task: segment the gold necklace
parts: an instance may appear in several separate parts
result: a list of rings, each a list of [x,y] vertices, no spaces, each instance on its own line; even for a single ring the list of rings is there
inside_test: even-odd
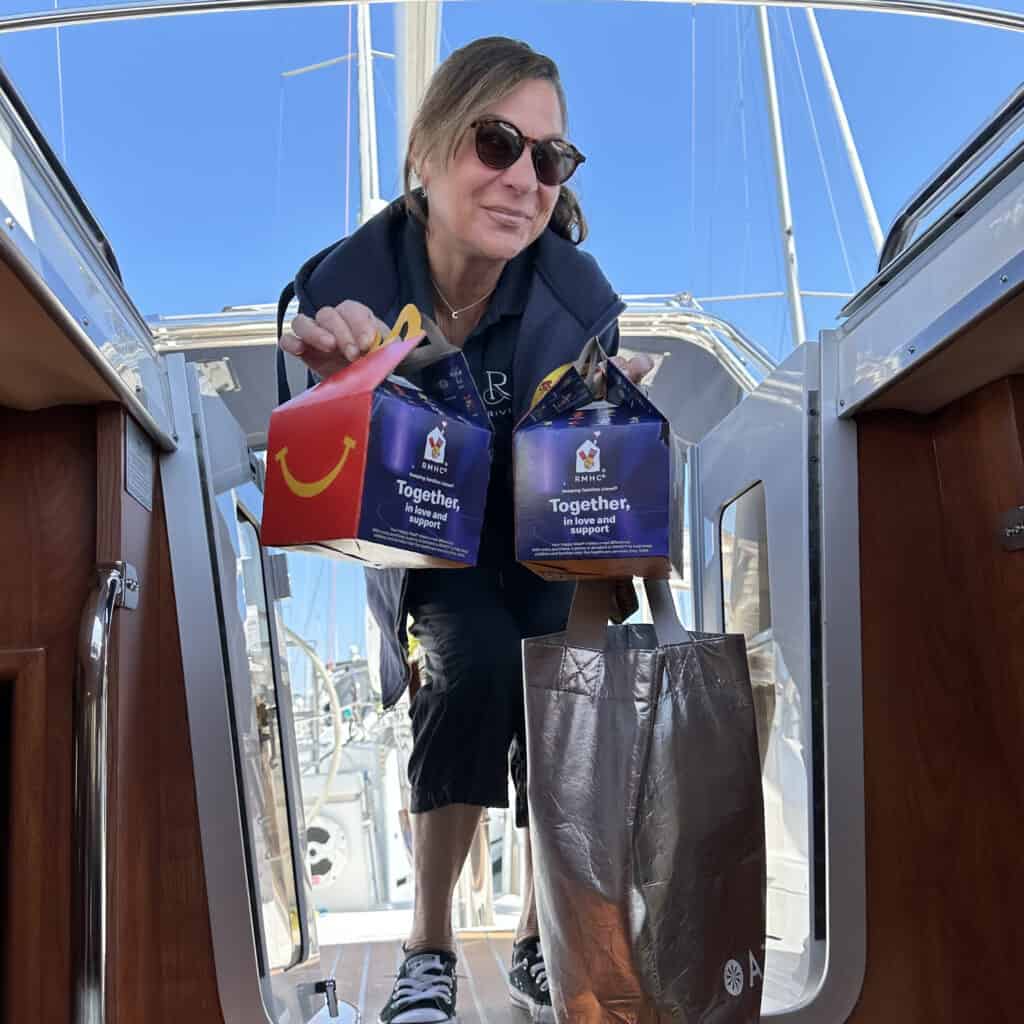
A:
[[[468,305],[459,309],[455,309],[448,301],[442,292],[435,279],[431,276],[431,281],[439,297],[444,305],[447,309],[452,320],[457,321],[460,315],[476,307],[488,299],[493,293],[493,288],[479,299]]]

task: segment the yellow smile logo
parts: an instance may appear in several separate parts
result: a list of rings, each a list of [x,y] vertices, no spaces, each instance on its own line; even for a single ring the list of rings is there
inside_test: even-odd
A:
[[[357,446],[357,441],[348,435],[344,439],[344,450],[339,460],[329,473],[320,479],[312,482],[303,482],[299,480],[292,474],[287,465],[288,447],[283,447],[276,453],[275,458],[281,469],[282,475],[287,486],[292,493],[301,498],[313,498],[324,492],[334,481],[342,471],[350,454]]]

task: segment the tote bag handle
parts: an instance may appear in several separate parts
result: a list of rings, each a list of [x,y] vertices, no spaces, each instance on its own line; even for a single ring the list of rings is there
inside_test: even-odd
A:
[[[566,639],[569,646],[595,650],[604,650],[606,645],[606,632],[613,605],[613,582],[609,580],[586,580],[577,583],[568,623]],[[644,584],[654,623],[655,633],[659,646],[692,642],[692,636],[680,622],[668,581],[663,579],[645,579]]]

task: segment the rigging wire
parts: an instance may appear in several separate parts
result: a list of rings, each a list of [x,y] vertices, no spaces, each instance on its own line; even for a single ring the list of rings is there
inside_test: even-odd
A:
[[[350,190],[351,170],[351,119],[352,77],[352,61],[348,59],[346,75],[346,118],[345,125],[346,129],[345,156],[345,237],[350,234],[350,206],[351,194]],[[346,54],[351,56],[352,52],[353,6],[348,5],[348,33]]]
[[[711,200],[709,204],[707,223],[708,281],[708,290],[714,292],[714,271],[715,205],[717,200],[719,180],[717,170],[718,138],[712,131],[711,142]],[[711,25],[711,65],[712,69],[710,93],[711,124],[719,124],[717,104],[717,84],[719,75],[715,73],[719,64],[718,57],[719,43],[718,20],[714,19]]]
[[[695,262],[692,255],[696,247],[696,119],[697,115],[696,24],[697,7],[695,3],[691,7],[691,112],[690,135],[690,237],[687,256],[687,261],[690,268],[690,287],[694,288]]]
[[[852,291],[857,291],[846,244],[824,155],[819,132],[810,97],[790,10],[787,8],[785,12],[796,59],[796,64],[811,126],[820,168],[822,173],[832,217],[836,231],[843,260]]]
[[[382,69],[379,61],[374,66],[374,76],[376,93],[384,95],[386,109],[392,114],[391,124],[398,124],[398,113],[396,97],[394,92],[388,81],[382,77]],[[404,191],[400,181],[397,187],[398,192]],[[388,194],[395,194],[390,189]],[[393,166],[395,161],[391,161]]]
[[[759,180],[764,181],[776,180],[776,172],[773,165],[771,130],[768,126],[769,118],[765,117],[763,121],[767,130],[760,136],[762,145],[758,151],[761,159]],[[791,350],[791,346],[784,345],[783,334],[791,327],[787,301],[780,304],[781,311],[780,324],[780,335],[774,355],[779,358]],[[787,294],[785,290],[786,273],[780,246],[773,243],[769,247],[777,280],[783,281],[783,295]],[[759,204],[763,214],[762,224],[766,224],[769,237],[774,238],[778,233],[778,222],[772,210],[772,203],[767,201]],[[769,104],[767,85],[763,85],[763,99],[767,108]],[[770,23],[774,12],[768,10],[768,18]],[[779,100],[781,121],[781,107],[782,103],[780,89]],[[754,14],[755,23],[758,15]]]
[[[67,166],[67,154],[63,76],[61,38],[61,30],[59,26],[55,30],[56,58],[56,65],[58,84],[59,118],[61,145],[61,157],[63,164]],[[58,9],[59,0],[54,0],[54,10]]]
[[[737,45],[737,69],[739,100],[741,149],[743,172],[744,217],[744,233],[741,263],[741,283],[740,292],[746,292],[751,244],[751,209],[750,176],[748,162],[748,133],[743,62],[746,40],[741,35],[740,10],[737,6],[735,10],[735,18]]]
[[[279,75],[279,107],[275,177],[274,206],[274,222],[275,230],[280,224],[282,179],[283,175],[284,128],[285,122],[285,79],[284,75]]]

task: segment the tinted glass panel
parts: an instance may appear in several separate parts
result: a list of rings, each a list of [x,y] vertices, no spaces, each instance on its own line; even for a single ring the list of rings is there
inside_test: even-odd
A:
[[[809,848],[810,709],[803,704],[800,693],[787,668],[773,631],[764,484],[757,484],[726,507],[721,520],[720,541],[725,630],[745,634],[757,719],[765,800],[768,877],[768,935],[765,982],[765,1009],[783,1009],[801,1001],[808,976],[811,939]]]

